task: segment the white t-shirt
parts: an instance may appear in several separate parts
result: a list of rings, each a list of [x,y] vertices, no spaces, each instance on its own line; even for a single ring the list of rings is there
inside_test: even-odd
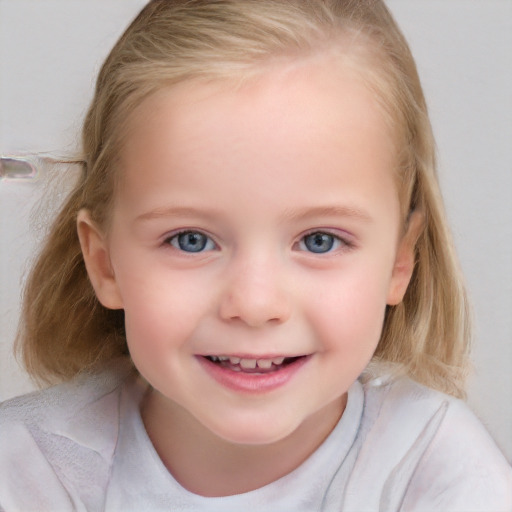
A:
[[[207,498],[190,493],[179,484],[163,465],[146,433],[140,414],[140,404],[148,387],[127,364],[118,361],[115,367],[93,376],[82,377],[70,383],[17,398],[0,405],[0,510],[7,512],[80,511],[124,511],[291,512],[336,511],[351,512],[374,511],[483,511],[487,512],[512,511],[512,470],[484,428],[463,402],[422,386],[406,378],[355,382],[349,390],[347,407],[339,423],[320,447],[297,469],[277,481],[251,492],[227,497]]]

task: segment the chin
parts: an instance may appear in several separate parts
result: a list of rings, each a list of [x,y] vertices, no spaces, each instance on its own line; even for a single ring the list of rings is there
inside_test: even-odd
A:
[[[238,422],[230,420],[229,424],[220,425],[210,429],[215,435],[225,441],[233,444],[246,445],[267,445],[279,442],[293,433],[296,429],[297,425],[289,426],[281,425],[274,423],[270,424],[265,420],[259,418],[248,421]]]

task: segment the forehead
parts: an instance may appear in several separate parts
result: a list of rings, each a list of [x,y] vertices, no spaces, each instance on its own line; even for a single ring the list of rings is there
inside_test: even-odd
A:
[[[171,173],[174,185],[184,192],[192,183],[207,182],[214,176],[218,182],[226,174],[232,173],[239,180],[243,179],[250,191],[252,179],[255,189],[263,178],[277,186],[281,185],[288,195],[294,179],[305,187],[333,178],[333,173],[318,173],[320,168],[360,171],[345,174],[345,181],[364,179],[363,172],[386,170],[387,179],[392,179],[392,171],[396,166],[396,152],[394,138],[376,99],[356,72],[349,66],[335,65],[325,57],[272,67],[243,84],[232,81],[218,81],[210,83],[186,82],[158,91],[141,104],[130,119],[128,132],[121,154],[122,171],[120,189],[129,184],[132,190],[143,191],[151,180],[166,180]]]
[[[269,122],[285,110],[293,110],[306,121],[323,115],[328,127],[357,110],[361,122],[367,120],[373,129],[381,130],[383,137],[387,137],[391,145],[395,148],[394,126],[386,126],[388,116],[382,109],[382,95],[376,94],[376,87],[370,87],[372,81],[364,63],[345,52],[327,52],[317,53],[309,57],[293,59],[287,57],[271,60],[249,73],[221,79],[191,79],[167,87],[163,86],[147,98],[129,115],[124,139],[130,144],[144,132],[148,122],[156,124],[165,117],[165,122],[172,125],[189,121],[191,131],[200,128],[207,116],[215,110],[220,111],[226,106],[237,104],[236,122],[241,122],[245,119],[250,119],[263,112]],[[378,74],[373,67],[370,74],[374,76]],[[258,105],[254,104],[257,96],[260,101]],[[161,109],[165,103],[166,110]]]

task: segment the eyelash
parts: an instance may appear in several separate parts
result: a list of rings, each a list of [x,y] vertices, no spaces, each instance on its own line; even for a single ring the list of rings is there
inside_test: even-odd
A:
[[[186,253],[195,254],[201,253],[207,251],[213,250],[218,248],[216,244],[211,237],[200,231],[196,230],[184,230],[170,236],[165,239],[164,243],[173,247],[178,250]],[[189,251],[185,250],[180,243],[180,237],[187,236],[185,235],[200,237],[202,237],[204,244],[199,250],[193,251],[195,250]],[[191,241],[190,237],[188,241]]]
[[[350,249],[354,246],[351,241],[334,234],[327,231],[316,230],[305,233],[294,246],[305,252],[321,255],[331,253],[341,249]],[[165,239],[164,243],[173,247],[182,252],[193,254],[198,254],[217,249],[217,245],[209,235],[197,230],[184,230],[170,236]],[[198,250],[186,250],[183,245],[182,237],[189,235],[188,242],[199,243]],[[312,244],[307,242],[312,242],[317,244],[326,243],[325,250],[314,250]],[[309,238],[316,237],[316,240]]]
[[[297,243],[299,248],[304,251],[314,255],[319,255],[328,254],[353,248],[354,246],[353,242],[348,239],[348,237],[342,237],[328,231],[314,230],[303,235]],[[311,247],[308,248],[307,243],[308,238],[313,236],[318,237],[329,237],[330,247],[329,245],[325,251],[319,251],[311,250]]]

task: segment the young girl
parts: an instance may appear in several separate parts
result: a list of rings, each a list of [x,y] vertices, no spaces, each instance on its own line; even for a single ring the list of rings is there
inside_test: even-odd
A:
[[[62,384],[3,404],[0,410],[0,510],[18,510],[337,511],[495,511],[512,509],[512,470],[486,432],[462,401],[469,335],[466,298],[443,211],[435,171],[434,144],[420,83],[406,42],[382,1],[320,0],[151,0],[117,43],[100,72],[95,95],[83,128],[82,176],[56,220],[29,279],[18,342],[28,371],[38,380]]]

